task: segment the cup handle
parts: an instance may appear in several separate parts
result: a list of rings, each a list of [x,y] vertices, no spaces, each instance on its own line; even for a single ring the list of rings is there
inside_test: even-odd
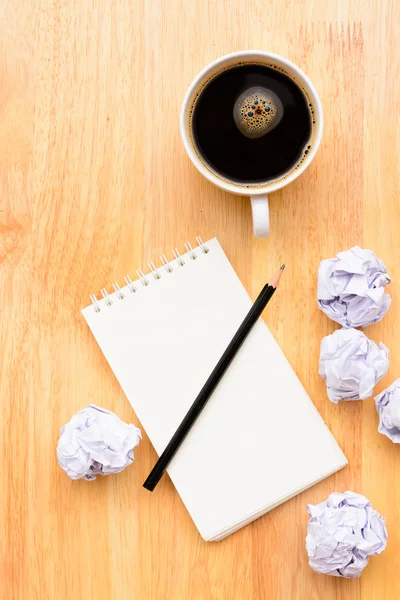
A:
[[[263,195],[251,196],[250,197],[252,207],[253,227],[254,236],[259,237],[268,237],[269,233],[269,215],[268,194],[261,194]]]

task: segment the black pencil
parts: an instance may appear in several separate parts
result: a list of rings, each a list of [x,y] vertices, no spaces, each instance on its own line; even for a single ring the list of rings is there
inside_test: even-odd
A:
[[[264,287],[254,303],[220,359],[179,426],[144,483],[143,487],[150,491],[153,491],[177,451],[224,374],[228,367],[262,312],[274,293],[281,277],[285,265],[282,265],[280,269]]]

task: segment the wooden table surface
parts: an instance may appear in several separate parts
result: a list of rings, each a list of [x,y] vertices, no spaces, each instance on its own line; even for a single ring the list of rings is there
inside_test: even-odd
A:
[[[396,327],[400,310],[399,163],[400,66],[398,48],[400,4],[394,0],[376,2],[261,0],[200,1],[168,0],[3,0],[0,7],[0,324],[1,379],[0,392],[0,592],[5,600],[110,600],[285,600],[398,599],[400,595],[400,449],[378,433],[374,399],[334,405],[327,399],[324,384],[317,373],[320,339],[336,327],[315,306],[318,261],[356,244],[374,250],[392,273],[392,307],[381,323],[367,329],[368,336],[389,346],[391,363],[389,372],[376,388],[377,393],[400,376],[400,342]],[[115,411],[124,420],[140,425],[80,314],[90,295],[157,256],[198,236],[218,238],[253,299],[266,277],[284,260],[287,265],[278,300],[266,316],[270,328],[350,461],[347,468],[293,499],[220,543],[203,542],[167,476],[152,496],[140,486],[157,456],[145,434],[134,464],[123,473],[91,482],[70,480],[58,466],[55,453],[60,427],[90,401]],[[179,106],[192,77],[207,63],[224,53],[249,47],[277,52],[299,64],[315,82],[325,110],[325,129],[321,148],[310,169],[295,182],[271,198],[271,234],[268,240],[253,240],[249,200],[222,192],[200,176],[185,154],[178,129]],[[350,489],[366,495],[386,519],[390,538],[385,553],[372,559],[361,580],[344,580],[318,575],[309,568],[304,544],[307,524],[306,504],[323,501],[330,492]]]

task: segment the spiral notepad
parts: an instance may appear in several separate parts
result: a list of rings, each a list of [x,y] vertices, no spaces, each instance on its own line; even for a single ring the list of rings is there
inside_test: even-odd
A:
[[[264,322],[260,319],[251,332],[168,468],[168,473],[204,540],[219,540],[347,464],[346,459]],[[127,276],[123,288],[114,282],[112,294],[103,289],[101,300],[92,295],[92,304],[82,311],[91,330],[158,454],[162,452],[251,306],[251,301],[217,240],[213,239],[203,244],[198,237],[198,246],[185,245],[187,251],[181,254],[175,249],[173,261],[162,256],[160,268],[150,262],[150,272],[137,271],[137,280]]]

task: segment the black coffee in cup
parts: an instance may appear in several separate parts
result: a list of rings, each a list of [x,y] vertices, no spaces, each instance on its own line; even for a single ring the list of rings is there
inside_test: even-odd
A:
[[[287,75],[277,67],[246,63],[228,68],[211,79],[200,92],[194,104],[192,116],[192,129],[195,145],[204,162],[215,172],[225,178],[243,184],[261,184],[280,177],[294,168],[311,149],[311,137],[313,125],[313,108],[299,86]]]

